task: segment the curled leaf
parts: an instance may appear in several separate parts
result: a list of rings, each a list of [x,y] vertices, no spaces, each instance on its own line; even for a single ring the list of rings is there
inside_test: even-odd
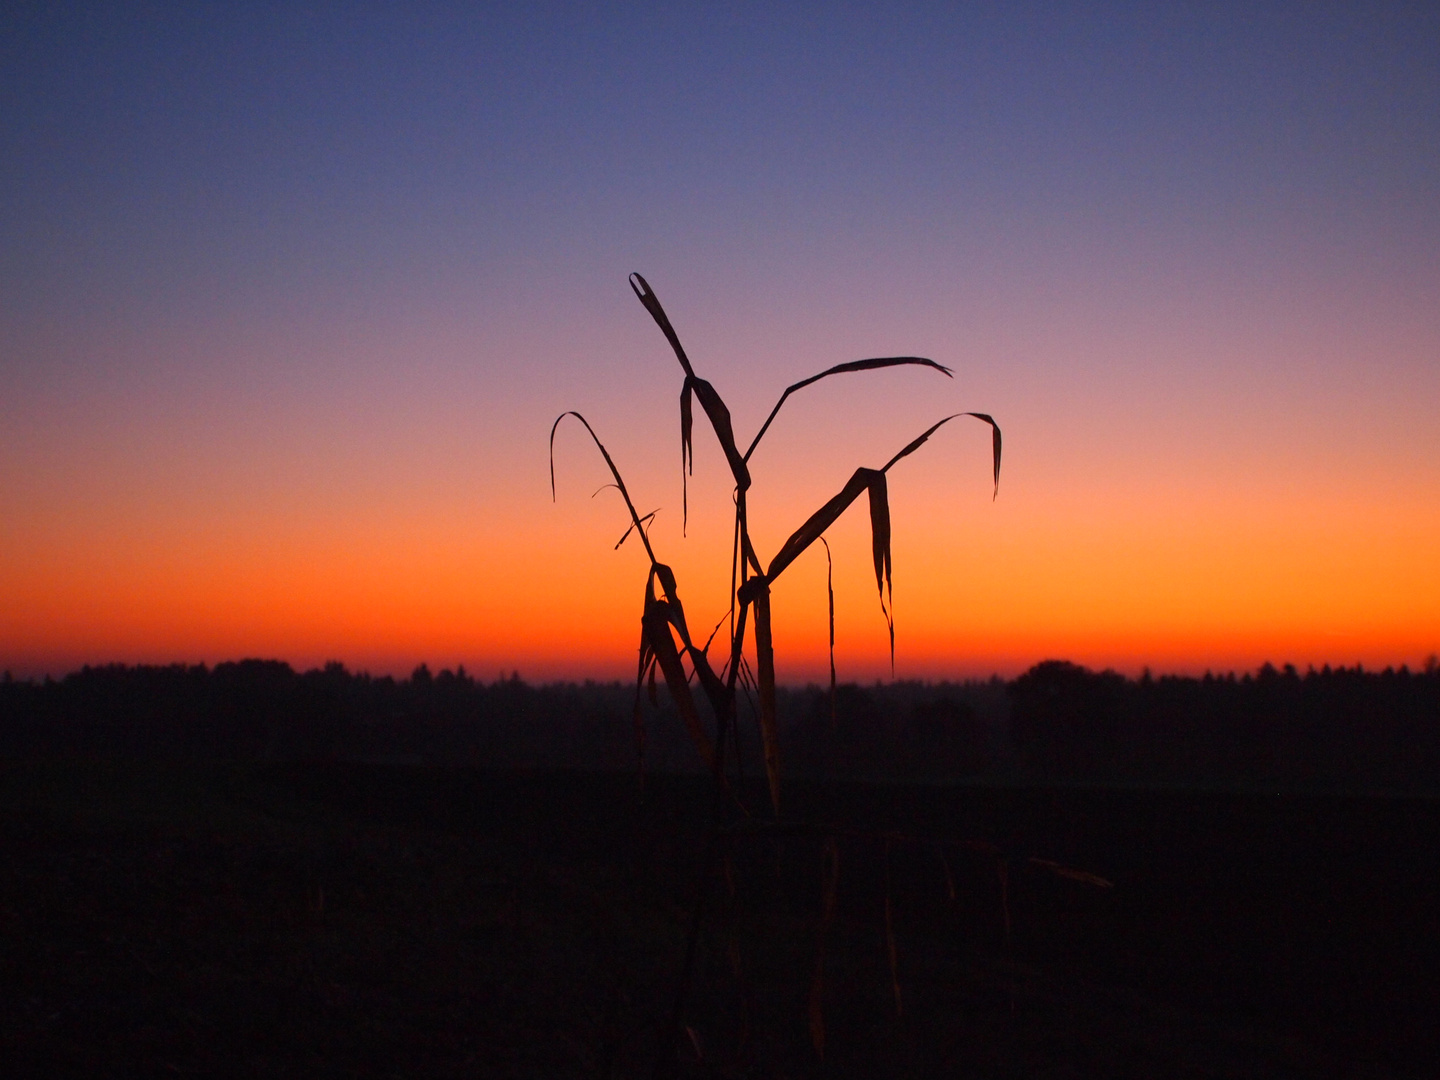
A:
[[[962,412],[945,417],[933,425],[899,452],[880,471],[886,471],[900,460],[912,453],[927,441],[930,436],[943,425],[960,416],[970,416],[989,424],[992,429],[992,446],[994,490],[992,494],[992,501],[998,494],[998,483],[1000,472],[1002,439],[998,424],[987,414],[972,412]]]
[[[639,531],[648,556],[655,563],[654,553],[641,525],[641,519],[635,507],[617,467],[607,450],[585,418],[578,412],[572,410],[562,413],[553,424],[549,439],[549,456],[552,502],[556,496],[554,465],[554,444],[556,432],[561,422],[568,416],[573,416],[583,425],[597,447],[614,479],[614,485],[621,495],[630,514],[632,526]]]

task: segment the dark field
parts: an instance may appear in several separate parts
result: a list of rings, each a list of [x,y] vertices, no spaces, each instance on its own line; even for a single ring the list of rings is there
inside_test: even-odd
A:
[[[0,770],[0,1071],[5,1075],[648,1076],[683,948],[709,815],[704,778],[651,777],[642,801],[634,775],[351,765],[42,764]],[[1440,808],[1437,800],[1049,787],[828,785],[789,785],[787,815],[857,831],[841,835],[836,917],[828,934],[824,980],[825,1062],[815,1056],[807,1020],[823,889],[819,837],[737,839],[728,884],[716,875],[680,1057],[685,1076],[1433,1077],[1440,1036]],[[897,1018],[884,931],[888,829],[891,902],[903,1015]],[[1110,890],[1055,875],[1024,857],[1045,857],[1110,879]],[[1002,904],[998,858],[962,842],[994,841],[1008,854],[1008,904]]]

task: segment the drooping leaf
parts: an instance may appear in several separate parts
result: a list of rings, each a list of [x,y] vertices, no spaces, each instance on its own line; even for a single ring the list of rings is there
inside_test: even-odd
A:
[[[997,423],[987,414],[971,412],[962,412],[945,417],[933,425],[894,456],[880,471],[885,472],[900,460],[912,453],[925,443],[934,432],[951,420],[961,416],[969,416],[980,420],[990,425],[992,429],[992,447],[994,488],[992,499],[998,496],[998,486],[1001,458],[1001,434]]]
[[[892,667],[893,663],[893,620],[886,599],[892,576],[887,482],[883,471],[862,468],[857,470],[843,489],[816,512],[789,538],[771,562],[764,578],[771,582],[826,531],[863,491],[869,494],[872,534],[872,552],[881,605],[890,631]]]
[[[681,659],[671,634],[671,615],[668,602],[657,598],[647,600],[643,626],[651,649],[664,677],[673,702],[707,766],[713,768],[715,761],[714,748],[701,722]]]
[[[757,675],[762,743],[768,783],[774,812],[778,819],[780,811],[780,767],[776,707],[776,691],[769,588],[765,586],[757,590],[754,597]]]
[[[775,680],[769,585],[866,489],[871,505],[872,545],[880,603],[890,631],[892,670],[894,665],[893,580],[886,471],[916,449],[953,416],[938,422],[878,470],[858,469],[847,486],[792,535],[764,572],[750,540],[745,495],[751,483],[747,461],[791,394],[830,376],[907,365],[928,367],[950,377],[949,369],[921,357],[874,358],[836,365],[786,389],[743,456],[737,449],[730,412],[714,387],[696,374],[662,305],[642,275],[634,274],[629,283],[670,344],[686,377],[681,396],[683,521],[688,531],[688,477],[693,474],[693,400],[698,397],[729,465],[737,488],[731,595],[731,656],[718,677],[708,659],[709,640],[701,649],[691,640],[672,571],[657,561],[645,530],[653,514],[640,517],[606,448],[580,413],[564,413],[551,428],[550,451],[552,498],[555,492],[554,441],[560,420],[573,414],[586,428],[604,458],[630,514],[631,524],[621,542],[632,532],[639,532],[651,562],[651,577],[642,624],[642,654],[637,673],[637,692],[648,674],[652,695],[658,667],[690,732],[722,782],[723,744],[711,748],[688,685],[692,676],[702,686],[715,713],[718,737],[724,739],[727,718],[733,722],[735,685],[747,668],[742,649],[749,606],[756,607],[757,672],[750,675],[761,699],[759,708],[772,801],[778,815],[779,763],[775,729]],[[833,566],[827,544],[827,597],[829,610],[832,717],[834,723],[835,699]],[[968,413],[993,428],[995,491],[998,495],[1001,439],[998,427],[988,414]],[[687,652],[692,664],[688,678],[683,660]],[[662,586],[663,597],[656,595],[655,584]]]
[[[685,431],[686,393],[691,392],[698,398],[711,423],[731,470],[738,488],[743,491],[750,487],[750,479],[745,460],[736,447],[730,415],[719,394],[710,383],[697,377],[678,337],[655,293],[641,275],[634,273],[629,277],[632,289],[655,321],[669,342],[686,376],[686,388],[682,392],[682,465],[694,459]]]
[[[989,414],[977,413],[969,413],[969,415],[990,425],[992,429],[993,473],[994,490],[992,494],[992,500],[998,496],[998,482],[1000,474],[1002,445],[1002,437],[1000,427]]]
[[[654,587],[657,580],[661,585],[665,599],[658,610],[679,635],[685,653],[691,660],[693,677],[698,679],[708,699],[723,737],[726,718],[730,715],[730,695],[725,684],[715,673],[704,650],[696,647],[690,637],[674,574],[670,567],[654,560],[652,553],[651,575],[647,587],[647,614],[650,610],[651,598],[655,598]],[[677,670],[688,691],[689,676],[685,675],[677,650],[667,631],[663,640],[675,654],[675,671],[668,668],[663,645],[652,636],[652,644],[669,686]],[[715,754],[707,760],[718,770],[723,755]],[[700,730],[698,715],[694,718],[695,730]],[[691,701],[690,707],[693,714],[693,699],[686,698]]]
[[[692,390],[691,380],[688,376],[683,385],[680,402],[681,435],[682,445],[682,535],[686,535],[688,528],[688,476],[693,474],[693,450],[692,443],[693,421]]]
[[[550,436],[550,467],[553,499],[554,495],[554,438],[560,422],[567,416],[573,416],[584,426],[602,455],[631,516],[632,527],[639,535],[651,562],[651,576],[647,595],[653,595],[653,583],[658,579],[663,587],[666,603],[665,614],[669,622],[675,626],[718,718],[727,715],[727,689],[715,674],[703,652],[695,648],[688,631],[674,575],[669,567],[658,562],[643,526],[643,520],[635,508],[622,477],[605,447],[584,417],[576,411],[567,411],[555,420]],[[659,657],[661,646],[652,636],[652,646]],[[661,664],[668,682],[672,673]],[[684,679],[677,652],[676,664]],[[671,651],[675,651],[673,641],[669,641]]]
[[[908,356],[893,357],[866,359],[842,363],[787,387],[752,441],[744,456],[746,463],[750,459],[762,438],[785,402],[791,394],[833,375],[873,370],[901,366],[927,366],[949,377],[953,377],[951,370],[927,358]]]
[[[738,510],[739,492],[736,496],[737,508],[732,531],[731,558],[729,593],[729,614],[731,626],[732,656],[727,666],[728,670],[732,673],[728,683],[733,687],[734,680],[733,675],[737,651],[733,647],[737,640],[743,643],[743,633],[736,635],[736,624],[737,590],[740,583],[742,567],[740,539],[742,522]]]
[[[995,474],[998,493],[998,478],[1000,441],[998,425],[986,414],[957,412],[940,420],[903,448],[880,470],[861,468],[856,470],[843,489],[818,510],[790,536],[772,560],[764,575],[751,580],[739,590],[741,599],[752,598],[762,585],[767,588],[788,566],[827,530],[864,490],[869,496],[872,531],[872,551],[878,592],[889,635],[892,674],[894,667],[893,577],[891,549],[891,533],[886,472],[899,461],[919,449],[937,429],[959,416],[972,416],[989,424],[994,432]]]
[[[888,505],[888,489],[884,471],[873,476],[869,485],[869,498],[872,533],[872,553],[882,613],[886,619],[889,635],[892,678],[894,671],[894,634],[890,515]]]
[[[658,580],[668,604],[667,613],[668,617],[679,633],[682,642],[687,648],[692,645],[682,606],[679,599],[677,582],[672,568],[665,564],[655,562],[652,567],[651,586],[653,590],[653,581]]]
[[[554,445],[555,435],[559,425],[567,416],[573,416],[583,425],[597,447],[614,479],[616,488],[622,496],[631,518],[632,526],[638,530],[647,553],[653,564],[656,558],[641,524],[641,518],[636,509],[625,485],[622,477],[607,450],[585,418],[578,412],[571,410],[563,413],[554,421],[549,440],[549,456],[552,502],[556,496],[554,465]]]
[[[725,455],[737,487],[741,492],[749,489],[751,481],[746,462],[736,446],[730,414],[719,394],[707,380],[692,377],[694,392],[707,416]]]
[[[835,611],[833,581],[833,563],[831,551],[823,535],[820,539],[824,546],[827,560],[827,590],[828,612],[830,688],[829,697],[831,725],[832,735],[836,729],[836,701],[837,697],[836,672],[834,653],[835,643]]]
[[[875,476],[885,473],[899,461],[916,451],[940,427],[959,416],[973,416],[990,424],[995,433],[995,474],[998,492],[999,448],[999,430],[993,419],[984,414],[972,413],[957,413],[938,421],[896,454],[879,470],[858,468],[843,489],[810,517],[802,526],[793,533],[773,559],[765,574],[766,579],[772,582],[837,519],[862,492],[871,489]],[[877,567],[877,576],[884,576],[884,563],[883,558]],[[888,508],[885,517],[888,530]],[[872,525],[874,520],[872,503]]]

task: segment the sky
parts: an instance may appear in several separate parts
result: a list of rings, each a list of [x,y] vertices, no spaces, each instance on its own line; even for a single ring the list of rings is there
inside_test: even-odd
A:
[[[29,678],[98,663],[209,663],[251,655],[404,675],[417,663],[544,680],[631,676],[647,563],[634,540],[614,549],[628,517],[578,424],[559,428],[552,503],[546,440],[556,415],[578,409],[606,443],[679,581],[692,623],[710,625],[727,610],[732,483],[713,438],[701,425],[682,536],[677,362],[626,280],[642,272],[747,443],[785,385],[847,359],[902,354],[932,357],[955,376],[916,369],[834,378],[792,399],[752,461],[751,529],[764,560],[860,466],[876,467],[942,414],[991,412],[1006,436],[999,497],[991,499],[988,429],[953,423],[890,473],[897,678],[1011,676],[1048,657],[1133,672],[1254,669],[1259,663],[1421,665],[1440,642],[1440,12],[1422,4],[524,5],[44,5],[0,11],[0,667]],[[863,501],[831,528],[840,678],[891,677]],[[826,559],[809,551],[774,586],[778,678],[798,684],[826,673]]]

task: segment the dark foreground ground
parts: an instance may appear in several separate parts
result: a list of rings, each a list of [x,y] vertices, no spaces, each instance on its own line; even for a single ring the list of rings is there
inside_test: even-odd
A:
[[[708,802],[702,779],[653,777],[642,801],[634,776],[320,764],[248,766],[62,764],[0,768],[0,1074],[116,1076],[648,1076],[690,922]],[[835,825],[840,872],[819,997],[827,1040],[823,1063],[812,1046],[810,1016],[825,867],[820,836],[738,840],[710,898],[680,1057],[686,1076],[1433,1077],[1440,1048],[1440,803],[1436,800],[1062,788],[821,786],[787,788],[788,814]],[[1058,875],[1032,856],[1103,876],[1112,889]],[[887,954],[887,879],[901,1014]]]

